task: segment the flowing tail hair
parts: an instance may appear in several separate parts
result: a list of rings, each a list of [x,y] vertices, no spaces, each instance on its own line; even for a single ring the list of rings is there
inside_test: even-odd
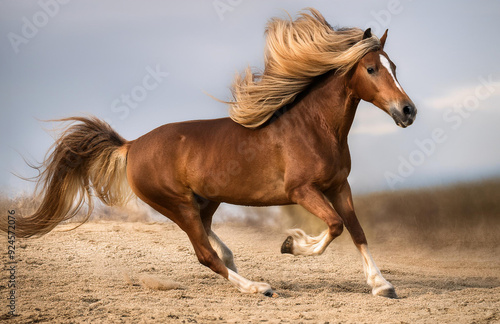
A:
[[[59,122],[70,122],[69,126],[64,129],[51,148],[51,153],[40,166],[31,166],[39,170],[35,192],[41,199],[41,203],[32,215],[25,217],[16,216],[16,227],[15,232],[17,237],[41,236],[49,232],[60,223],[74,217],[86,203],[88,207],[83,221],[80,225],[89,219],[93,209],[92,195],[96,196],[108,206],[125,205],[133,195],[127,181],[126,172],[127,154],[130,143],[124,139],[112,129],[110,125],[92,116],[88,117],[74,117],[55,120]],[[2,223],[1,229],[6,232],[6,227]]]

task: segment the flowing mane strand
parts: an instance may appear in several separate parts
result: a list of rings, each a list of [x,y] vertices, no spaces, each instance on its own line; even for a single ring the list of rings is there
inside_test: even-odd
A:
[[[230,103],[230,117],[236,122],[248,128],[255,128],[266,122],[276,110],[293,101],[298,94],[303,91],[310,85],[314,78],[331,70],[335,70],[340,74],[345,74],[367,53],[380,48],[380,40],[375,36],[363,39],[363,30],[356,28],[346,28],[334,30],[317,10],[309,7],[308,12],[301,12],[297,20],[274,18],[269,21],[266,29],[265,68],[263,73],[252,72],[249,66],[242,75],[237,74],[232,85],[233,99]]]

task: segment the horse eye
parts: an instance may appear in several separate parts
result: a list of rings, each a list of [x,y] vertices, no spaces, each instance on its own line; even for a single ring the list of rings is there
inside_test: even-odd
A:
[[[370,74],[372,74],[376,71],[371,67],[370,66],[367,70],[367,72]]]

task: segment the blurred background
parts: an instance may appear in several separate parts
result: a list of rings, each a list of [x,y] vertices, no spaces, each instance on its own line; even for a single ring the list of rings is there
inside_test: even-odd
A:
[[[392,215],[408,227],[427,228],[449,223],[446,218],[467,220],[465,228],[479,224],[488,230],[498,219],[500,163],[499,134],[500,73],[498,31],[500,27],[500,2],[383,0],[371,1],[278,1],[220,0],[152,1],[41,0],[37,1],[0,1],[0,152],[0,189],[9,198],[32,193],[33,185],[13,175],[37,176],[22,160],[42,161],[53,140],[48,130],[56,125],[40,121],[76,115],[93,114],[109,122],[124,138],[132,140],[165,123],[187,120],[226,117],[228,107],[210,98],[205,92],[225,101],[230,99],[229,87],[236,72],[248,66],[263,68],[264,29],[267,19],[276,16],[296,15],[299,10],[312,6],[318,9],[333,26],[371,28],[379,37],[389,28],[385,50],[397,66],[397,76],[402,86],[416,104],[419,112],[415,124],[406,129],[398,128],[389,116],[370,104],[361,103],[350,136],[352,170],[349,178],[361,219],[366,218],[365,224],[380,224],[377,217]],[[247,220],[255,219],[253,210],[224,207],[219,214],[219,220],[246,214]],[[268,209],[266,215],[305,213],[294,206],[281,209]],[[301,217],[286,220],[286,226],[306,226]]]

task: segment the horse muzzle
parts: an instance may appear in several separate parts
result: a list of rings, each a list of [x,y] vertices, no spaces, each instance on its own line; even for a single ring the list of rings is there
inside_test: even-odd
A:
[[[414,121],[416,117],[417,111],[417,110],[413,103],[409,102],[404,104],[401,108],[392,107],[390,110],[390,114],[391,116],[394,120],[397,125],[403,128],[405,128],[411,125]]]

